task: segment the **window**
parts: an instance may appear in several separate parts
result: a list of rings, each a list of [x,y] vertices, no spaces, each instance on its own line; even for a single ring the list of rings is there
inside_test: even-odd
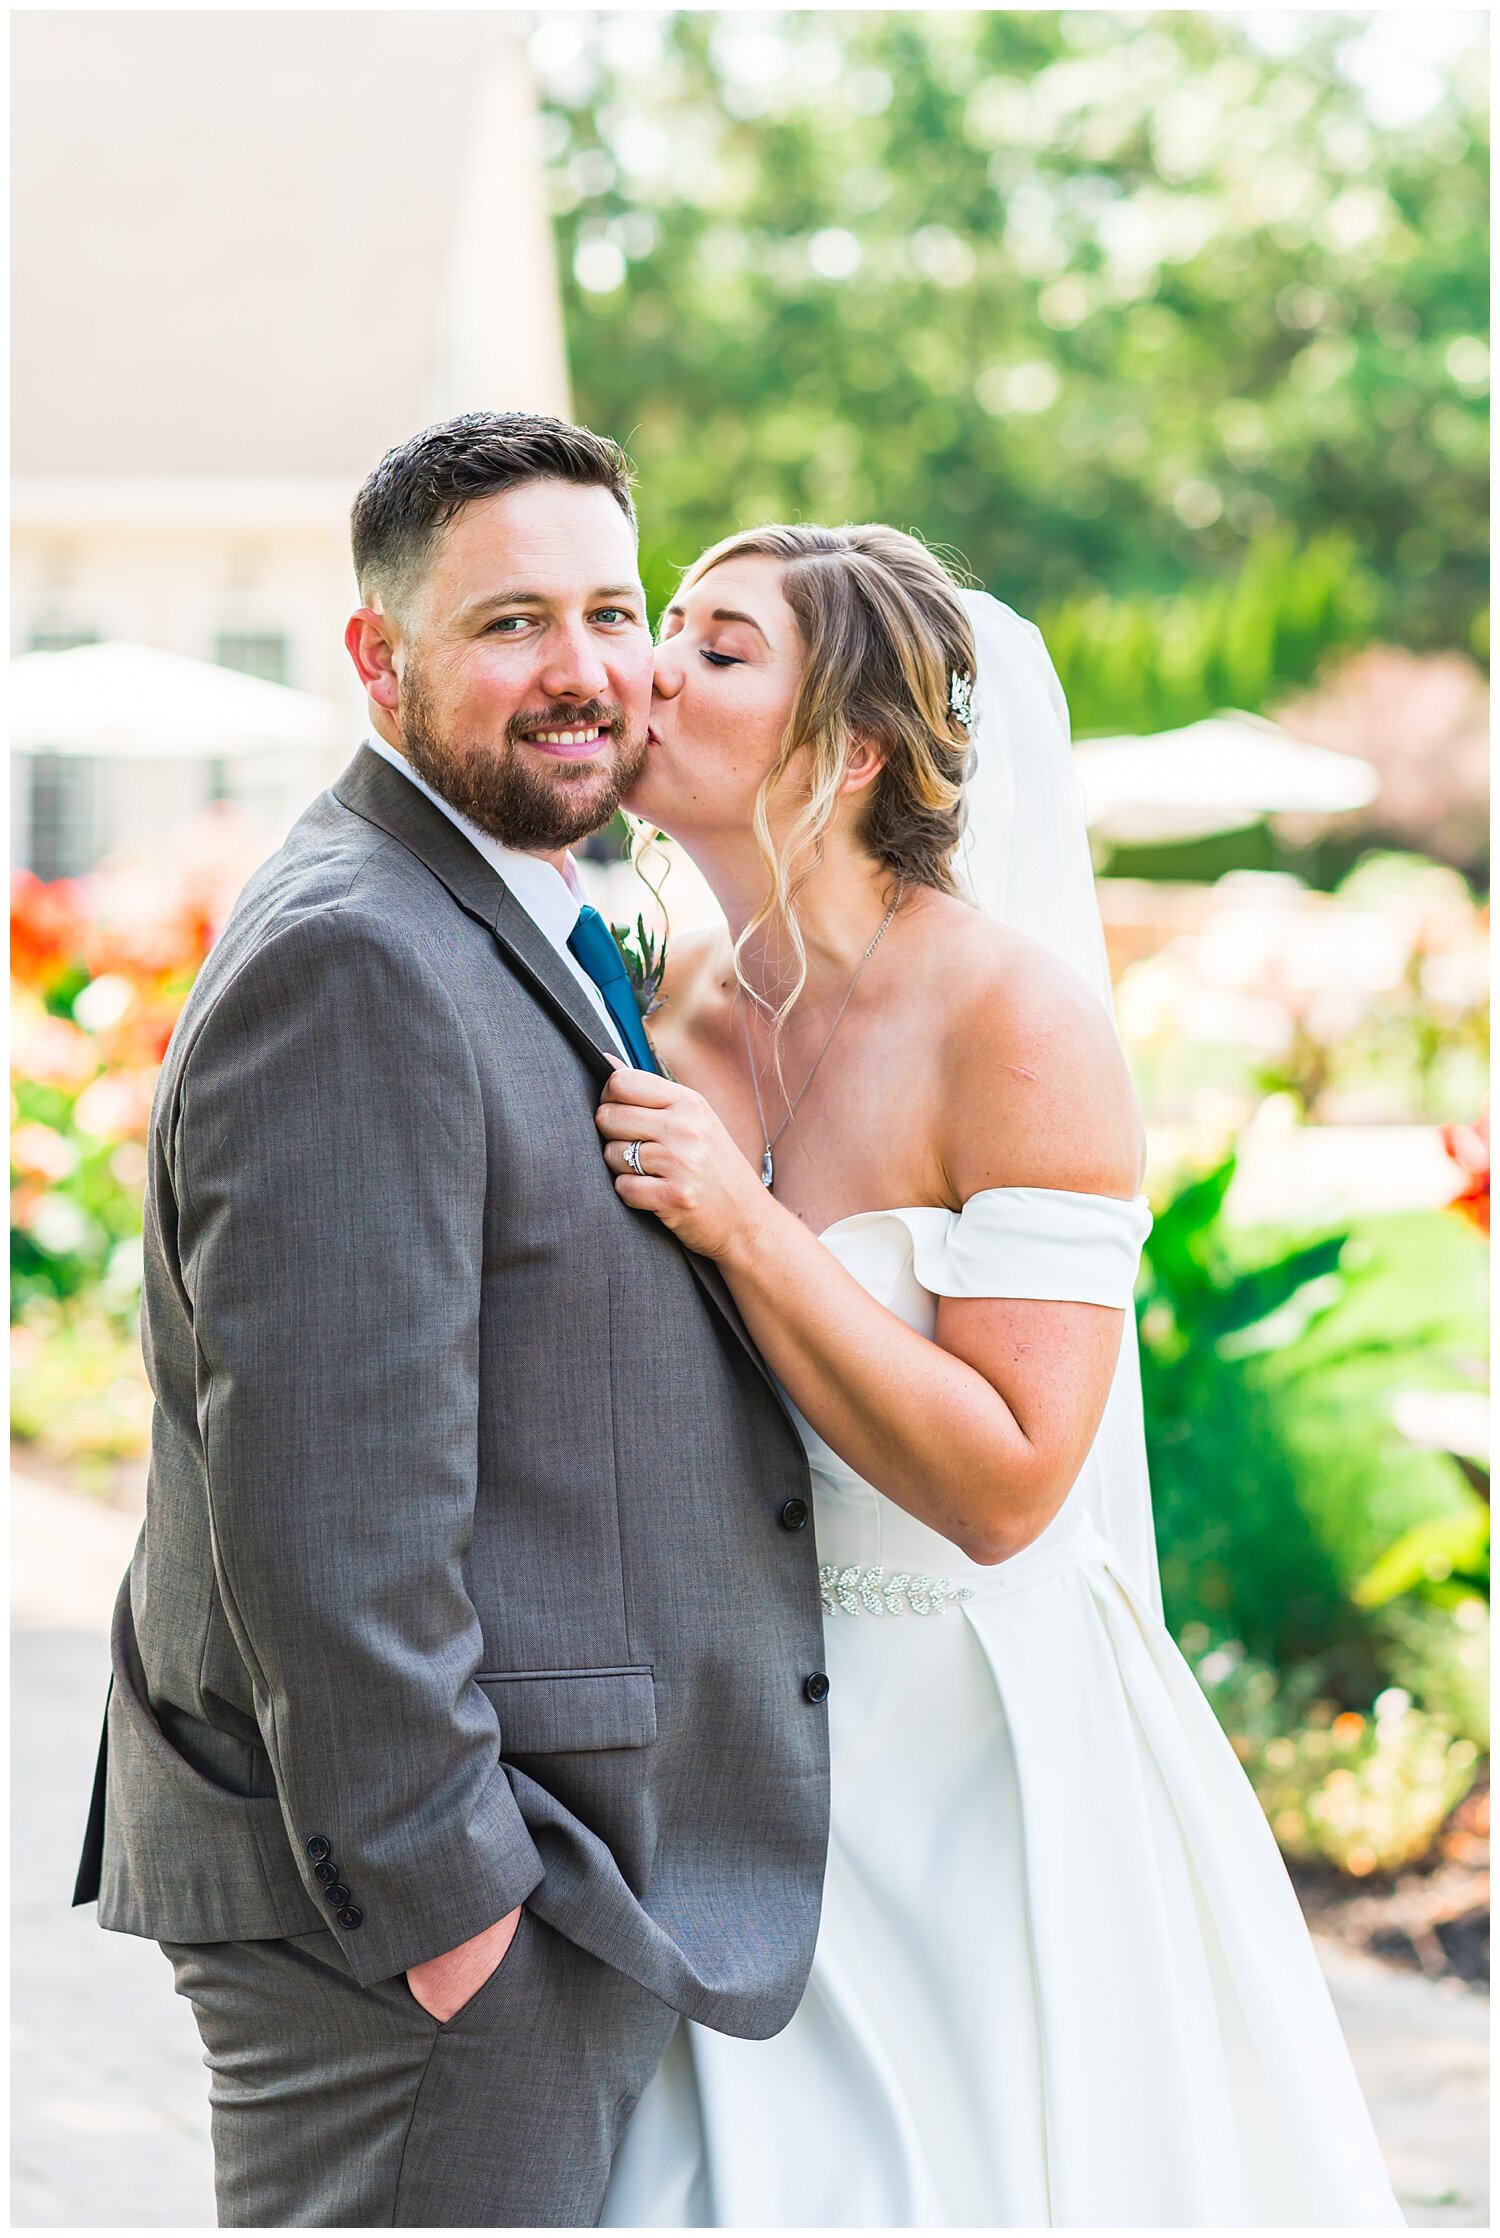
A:
[[[38,877],[47,880],[78,875],[92,866],[98,853],[101,768],[95,757],[40,753],[30,756],[28,865]],[[35,628],[27,639],[29,652],[62,652],[99,641],[96,630],[57,628]]]
[[[37,877],[48,880],[77,876],[89,869],[97,858],[100,765],[94,757],[38,753],[31,757],[28,862]]]
[[[288,681],[289,652],[288,641],[284,634],[269,632],[220,632],[216,638],[213,658],[217,664],[273,683],[284,684]]]

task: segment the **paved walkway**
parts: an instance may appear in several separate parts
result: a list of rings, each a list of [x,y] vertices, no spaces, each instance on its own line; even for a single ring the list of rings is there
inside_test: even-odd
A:
[[[96,1931],[91,1908],[75,1913],[67,1905],[87,1805],[107,1672],[104,1624],[135,1537],[135,1520],[70,1494],[17,1479],[13,1486],[14,1692],[14,1884],[13,2228],[209,2228],[214,2221],[205,2078],[191,2014],[173,1995],[167,1963],[153,1944]],[[1399,1972],[1328,1942],[1320,1949],[1394,2177],[1412,2224],[1487,2228],[1487,1998]]]
[[[154,1943],[97,1931],[92,1907],[72,1911],[69,1901],[88,1800],[108,1671],[106,1618],[136,1535],[136,1520],[68,1494],[13,1479],[13,1851],[12,2224],[24,2228],[210,2228],[215,2224],[205,2071],[191,2011],[174,1996],[168,1964]]]

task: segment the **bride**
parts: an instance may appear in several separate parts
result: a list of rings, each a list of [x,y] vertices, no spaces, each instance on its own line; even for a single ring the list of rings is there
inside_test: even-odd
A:
[[[662,626],[648,763],[628,805],[682,842],[721,901],[728,927],[675,947],[652,1034],[670,1078],[629,1070],[611,1081],[597,1117],[619,1194],[718,1263],[810,1452],[825,1610],[833,1824],[822,1925],[808,1990],[789,2028],[769,2042],[741,2042],[683,2022],[625,2133],[602,2222],[611,2226],[1389,2226],[1402,2222],[1292,1890],[1251,1790],[1160,1619],[1130,1302],[1147,1214],[1140,1122],[1114,1026],[1085,836],[1070,788],[1065,704],[1038,633],[1003,605],[957,588],[925,546],[893,529],[791,527],[730,538],[692,567]]]

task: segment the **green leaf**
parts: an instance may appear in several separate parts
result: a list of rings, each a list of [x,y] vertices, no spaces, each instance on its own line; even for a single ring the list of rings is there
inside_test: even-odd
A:
[[[1219,1339],[1217,1350],[1224,1359],[1241,1360],[1289,1348],[1296,1344],[1319,1319],[1340,1304],[1346,1286],[1339,1274],[1331,1273],[1303,1283],[1275,1309],[1245,1325],[1233,1328]]]
[[[1455,1578],[1488,1583],[1490,1520],[1488,1507],[1477,1498],[1467,1511],[1428,1518],[1402,1534],[1355,1584],[1353,1596],[1359,1607],[1376,1609],[1406,1593]]]
[[[1310,1301],[1304,1327],[1309,1325],[1314,1311],[1325,1311],[1335,1303],[1345,1287],[1340,1262],[1348,1236],[1340,1235],[1291,1251],[1278,1260],[1242,1274],[1221,1292],[1219,1301],[1206,1316],[1206,1331],[1216,1336],[1249,1329],[1288,1309],[1303,1291],[1319,1285],[1317,1306]],[[1336,1288],[1328,1289],[1329,1278],[1336,1278]]]

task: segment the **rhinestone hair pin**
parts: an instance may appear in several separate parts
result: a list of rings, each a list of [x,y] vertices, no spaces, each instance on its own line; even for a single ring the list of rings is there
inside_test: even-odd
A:
[[[952,713],[967,734],[972,734],[974,725],[973,708],[974,679],[971,674],[954,671],[950,679],[949,704]]]

